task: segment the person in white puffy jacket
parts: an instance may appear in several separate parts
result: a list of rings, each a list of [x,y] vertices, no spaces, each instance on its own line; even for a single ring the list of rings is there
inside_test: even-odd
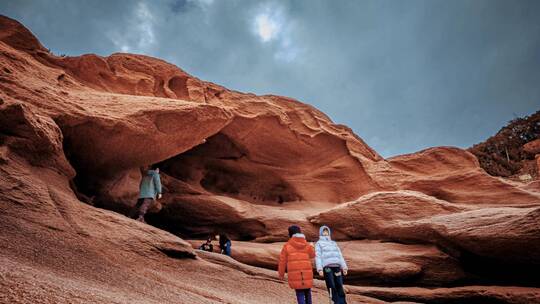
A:
[[[331,296],[333,303],[338,304],[346,304],[346,299],[345,292],[343,288],[343,276],[347,274],[348,270],[347,265],[339,248],[336,242],[331,239],[331,231],[329,227],[325,226],[321,226],[319,232],[319,239],[316,244],[315,248],[316,252],[316,267],[318,272],[321,277],[324,277],[328,291]]]

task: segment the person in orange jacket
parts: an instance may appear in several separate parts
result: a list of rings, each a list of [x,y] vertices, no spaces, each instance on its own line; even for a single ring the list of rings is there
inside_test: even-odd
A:
[[[315,252],[314,247],[307,242],[305,236],[301,232],[300,226],[292,225],[288,229],[290,239],[282,248],[279,260],[278,272],[281,280],[284,280],[285,270],[288,275],[288,282],[290,287],[295,290],[298,304],[312,304],[311,293],[311,289],[313,285],[313,272],[312,261],[315,257]]]

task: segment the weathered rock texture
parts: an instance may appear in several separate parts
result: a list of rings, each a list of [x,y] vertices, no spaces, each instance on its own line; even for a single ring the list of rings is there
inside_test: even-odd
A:
[[[379,284],[388,285],[396,284],[401,285],[437,285],[454,284],[467,278],[457,260],[442,252],[432,245],[407,245],[389,242],[367,241],[352,241],[338,242],[349,268],[349,272],[346,281],[350,284],[375,285]],[[235,241],[232,257],[236,260],[249,265],[275,270],[279,257],[280,251],[284,243],[263,244],[249,242]],[[193,247],[198,248],[204,241],[194,240],[189,240]],[[214,243],[214,252],[220,251]]]
[[[293,297],[285,284],[276,281],[276,277],[209,253],[196,260],[192,248],[178,237],[200,237],[210,233],[225,232],[234,240],[255,241],[260,243],[236,243],[238,260],[271,269],[277,245],[259,242],[285,242],[287,225],[300,224],[310,241],[316,241],[319,224],[332,225],[352,266],[350,283],[397,285],[447,285],[461,282],[539,285],[538,277],[526,273],[538,273],[540,262],[539,220],[540,194],[537,182],[522,183],[488,175],[472,153],[454,147],[437,147],[384,160],[347,127],[334,124],[327,116],[310,106],[286,97],[240,93],[196,78],[169,63],[143,55],[115,54],[108,56],[59,57],[48,52],[26,28],[14,20],[0,16],[0,250],[1,268],[2,302],[17,303],[65,302],[82,303],[133,303],[133,291],[142,289],[144,303],[176,302],[181,303],[284,303]],[[137,223],[124,216],[135,203],[141,166],[160,164],[165,191],[164,199],[154,205],[147,221],[160,229]],[[357,301],[381,303],[359,294],[351,297]],[[315,296],[322,302],[324,295],[319,281]]]

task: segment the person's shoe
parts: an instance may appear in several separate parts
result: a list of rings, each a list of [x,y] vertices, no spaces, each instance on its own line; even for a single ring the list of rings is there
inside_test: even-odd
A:
[[[136,220],[143,223],[146,223],[143,216],[139,216]]]

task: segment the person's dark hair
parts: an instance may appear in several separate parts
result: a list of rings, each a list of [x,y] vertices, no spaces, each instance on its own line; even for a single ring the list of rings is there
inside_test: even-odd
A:
[[[158,164],[152,164],[150,167],[151,170],[155,170],[159,168]]]
[[[219,241],[220,247],[221,247],[225,246],[225,242],[226,244],[230,240],[226,234],[219,234]]]
[[[296,225],[293,225],[288,228],[289,237],[291,237],[295,234],[297,233],[301,233],[301,229],[300,227]]]
[[[207,238],[207,242],[211,242],[213,240],[213,236],[209,235]]]

